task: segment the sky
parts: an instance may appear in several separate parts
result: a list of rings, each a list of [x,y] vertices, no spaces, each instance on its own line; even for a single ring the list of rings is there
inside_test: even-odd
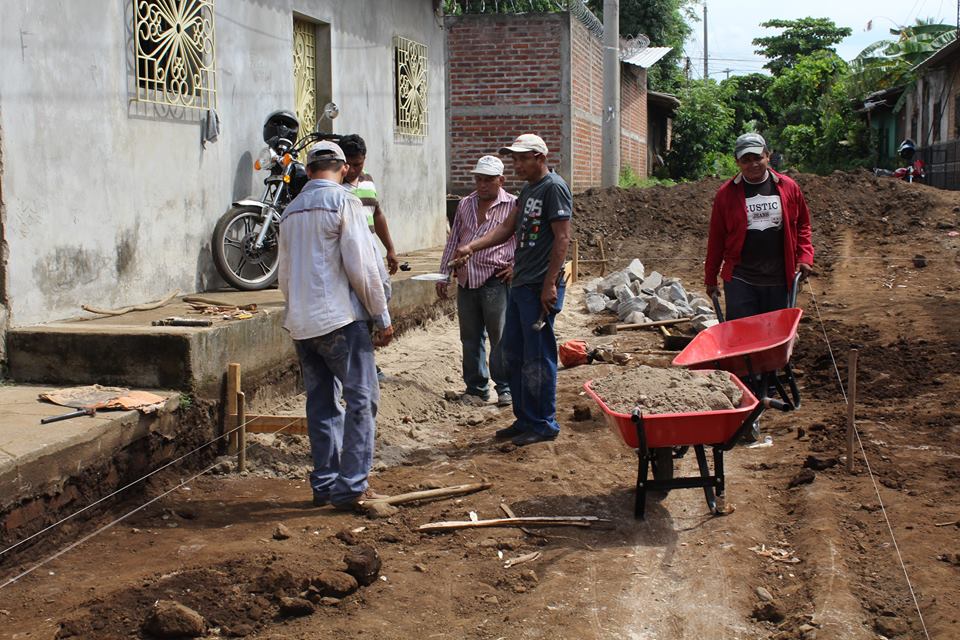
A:
[[[765,59],[755,54],[751,42],[754,38],[777,34],[781,30],[759,27],[760,23],[772,19],[796,19],[809,16],[830,18],[839,26],[849,27],[853,33],[836,47],[837,53],[848,62],[867,46],[879,40],[890,38],[889,29],[902,25],[914,24],[917,18],[938,18],[938,22],[957,24],[957,0],[814,0],[759,2],[745,2],[741,0],[706,0],[708,9],[708,30],[709,76],[720,81],[727,76],[724,69],[730,69],[729,75],[741,75],[762,70]],[[684,50],[691,60],[693,78],[703,78],[703,21],[692,24],[693,31]],[[872,29],[867,32],[867,24],[872,21]],[[702,4],[698,11],[702,14]]]

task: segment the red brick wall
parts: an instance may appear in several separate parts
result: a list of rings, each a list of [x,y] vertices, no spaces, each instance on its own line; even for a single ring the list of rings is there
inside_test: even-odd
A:
[[[603,92],[602,42],[577,21],[573,21],[571,46],[572,124],[573,189],[578,191],[601,184]],[[647,122],[646,87],[646,70],[628,65],[623,65],[621,76],[621,166],[631,168],[635,174],[645,177],[648,165],[646,140]]]
[[[647,175],[648,167],[647,118],[647,108],[646,69],[623,64],[623,71],[621,75],[621,168],[630,167],[635,174],[642,177]]]
[[[601,142],[602,136],[600,115],[602,110],[603,89],[602,51],[600,40],[576,20],[572,20],[571,33],[571,76],[572,130],[571,151],[573,160],[571,189],[578,191],[601,184]]]
[[[550,147],[550,164],[558,169],[570,160],[571,188],[576,191],[600,185],[603,96],[602,43],[576,19],[564,14],[532,14],[524,15],[474,15],[446,18],[447,48],[448,191],[464,194],[474,189],[470,170],[481,155],[492,154],[520,133],[538,133]],[[647,146],[646,70],[624,64],[621,79],[621,166],[629,166],[637,175],[645,176],[648,169]],[[508,160],[506,187],[517,191],[523,183],[513,177]]]
[[[454,193],[465,193],[473,190],[472,169],[480,155],[492,154],[522,133],[536,133],[544,139],[550,150],[550,165],[559,165],[565,154],[562,144],[563,118],[560,112],[564,94],[561,50],[568,17],[563,14],[530,14],[522,16],[473,15],[447,19],[448,163],[448,189]],[[506,171],[508,190],[517,190],[524,184],[515,178],[508,159]]]

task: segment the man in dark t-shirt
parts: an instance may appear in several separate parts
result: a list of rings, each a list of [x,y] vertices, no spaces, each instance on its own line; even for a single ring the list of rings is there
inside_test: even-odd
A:
[[[715,197],[711,218],[705,266],[705,282],[708,295],[720,295],[717,276],[724,280],[723,291],[726,296],[727,319],[734,319],[785,308],[795,272],[804,279],[811,273],[814,252],[811,240],[810,215],[802,192],[792,179],[769,168],[769,155],[764,138],[755,132],[739,136],[736,143],[735,156],[740,173],[722,186]]]
[[[564,180],[546,166],[547,146],[538,135],[525,134],[518,137],[511,146],[500,148],[500,153],[512,155],[516,175],[527,181],[514,208],[503,223],[486,235],[458,248],[454,257],[465,260],[477,251],[509,241],[516,242],[515,261],[502,341],[504,367],[508,370],[515,422],[510,426],[496,432],[497,439],[509,439],[518,446],[555,439],[560,431],[556,416],[557,348],[553,327],[555,316],[561,311],[564,295],[563,265],[569,243],[572,212],[572,195]]]

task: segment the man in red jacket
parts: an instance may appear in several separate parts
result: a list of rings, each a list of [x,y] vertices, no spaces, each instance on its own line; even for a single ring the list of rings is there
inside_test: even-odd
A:
[[[802,281],[811,273],[814,253],[811,237],[810,214],[802,193],[794,180],[769,168],[770,157],[764,138],[756,133],[747,133],[736,139],[735,158],[741,173],[722,185],[715,197],[711,216],[705,265],[705,283],[708,295],[720,294],[717,277],[723,278],[727,319],[739,318],[785,308],[795,273],[800,272]]]

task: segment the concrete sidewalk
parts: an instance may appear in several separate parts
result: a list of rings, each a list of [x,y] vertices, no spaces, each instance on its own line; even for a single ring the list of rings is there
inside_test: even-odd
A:
[[[255,292],[223,291],[192,294],[232,305],[257,304],[257,312],[249,319],[225,319],[221,316],[198,314],[180,298],[159,309],[133,312],[118,316],[92,317],[10,329],[7,335],[9,377],[17,382],[54,384],[59,386],[95,384],[175,389],[210,398],[219,398],[227,364],[238,362],[246,374],[254,378],[292,363],[295,359],[292,342],[283,327],[284,303],[281,291],[273,289]],[[442,246],[402,255],[399,260],[409,262],[410,271],[401,271],[392,276],[393,292],[390,308],[397,330],[419,322],[437,304],[434,283],[412,280],[411,276],[438,270]],[[151,322],[172,316],[212,319],[211,327],[186,327],[152,326]]]
[[[0,387],[0,539],[9,540],[10,534],[27,522],[42,521],[66,506],[81,508],[91,501],[79,499],[105,493],[123,474],[118,468],[125,465],[133,472],[145,473],[150,468],[140,465],[140,456],[131,456],[127,465],[118,464],[116,458],[133,444],[153,433],[170,437],[177,433],[179,393],[153,391],[167,398],[164,408],[153,414],[144,415],[137,411],[101,411],[92,417],[85,416],[45,425],[40,424],[40,418],[67,413],[74,410],[38,400],[38,394],[56,387],[6,384]]]

